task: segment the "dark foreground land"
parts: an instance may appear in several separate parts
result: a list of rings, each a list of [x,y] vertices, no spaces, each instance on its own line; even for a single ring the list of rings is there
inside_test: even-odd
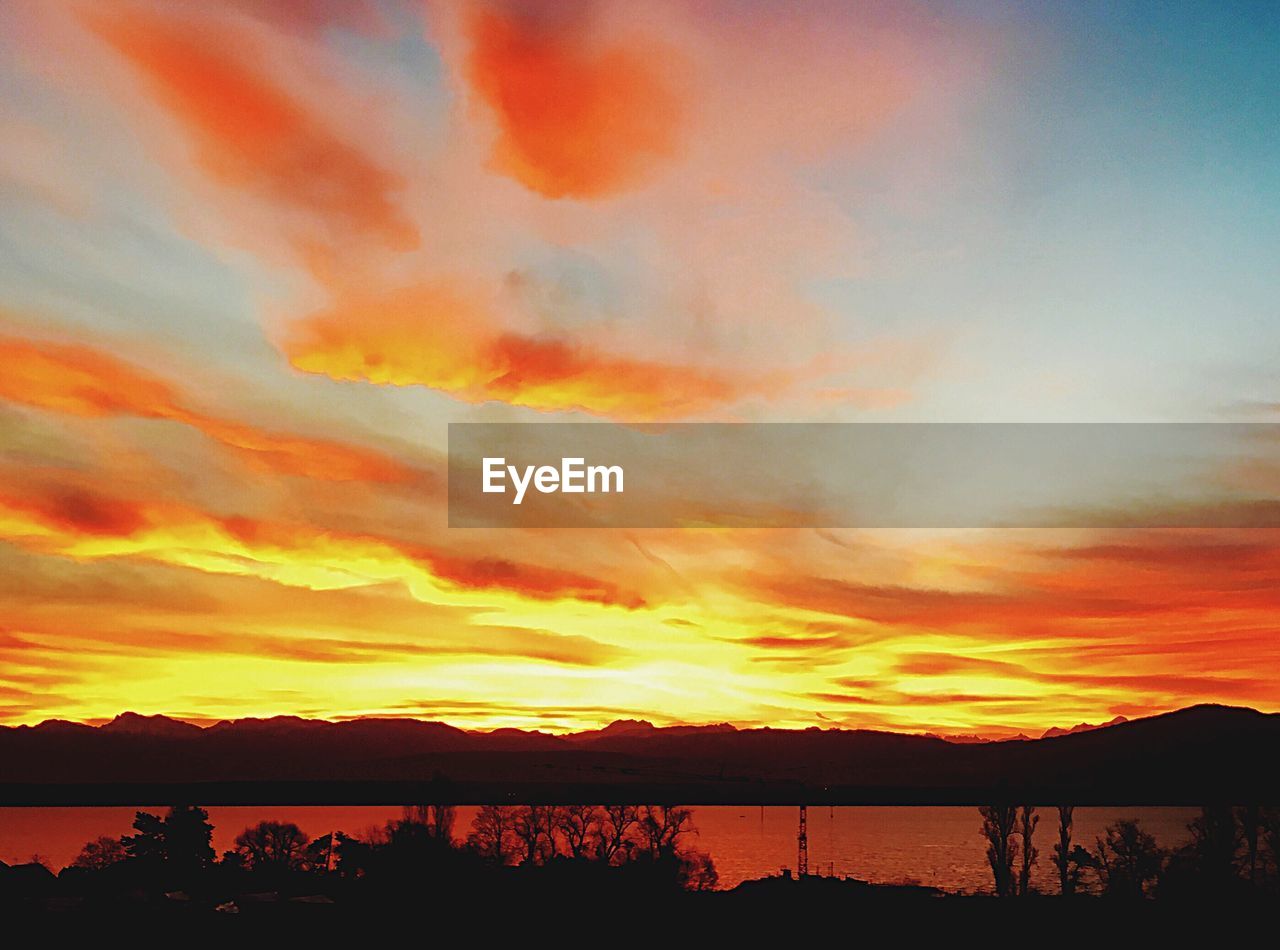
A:
[[[571,875],[549,877],[532,887],[513,873],[510,880],[467,889],[422,882],[418,888],[386,892],[293,893],[287,888],[239,894],[217,903],[205,894],[123,895],[112,899],[64,894],[0,902],[6,921],[30,920],[38,926],[123,927],[134,934],[163,933],[175,938],[210,937],[223,932],[263,934],[284,926],[294,942],[310,932],[329,940],[353,933],[382,944],[394,934],[427,927],[436,939],[487,945],[539,935],[550,944],[599,944],[684,943],[692,939],[761,942],[805,942],[812,936],[875,939],[875,945],[977,935],[1014,934],[1022,921],[1045,939],[1144,940],[1176,932],[1181,940],[1203,930],[1216,945],[1238,929],[1243,936],[1273,928],[1280,902],[1274,895],[1205,895],[1193,901],[1121,900],[1087,896],[1002,899],[985,895],[945,895],[926,887],[874,885],[854,880],[769,878],[745,882],[732,890],[699,893],[624,884],[596,889]]]
[[[1280,801],[1280,715],[1224,706],[1200,706],[1089,731],[1032,740],[963,744],[932,737],[859,730],[739,730],[729,726],[654,728],[646,723],[622,722],[598,731],[566,736],[511,730],[475,734],[434,722],[392,719],[327,722],[288,717],[220,723],[207,729],[162,717],[123,715],[100,728],[58,721],[0,730],[0,805],[95,805],[195,801],[208,805],[257,804],[394,804],[417,801],[448,801],[456,804],[681,802],[688,804],[979,804],[997,799],[1090,804],[1192,805]]]

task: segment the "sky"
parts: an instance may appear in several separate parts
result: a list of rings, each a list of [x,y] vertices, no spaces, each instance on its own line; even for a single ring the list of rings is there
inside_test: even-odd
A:
[[[1280,11],[1271,3],[568,3],[225,0],[206,4],[59,1],[0,6],[0,723],[105,719],[127,709],[204,721],[255,716],[420,716],[471,728],[587,729],[617,719],[1004,735],[1218,701],[1280,711],[1280,534],[1274,528],[1034,531],[449,529],[445,443],[448,422],[1277,422],[1280,351]],[[1274,495],[1277,470],[1236,472]]]

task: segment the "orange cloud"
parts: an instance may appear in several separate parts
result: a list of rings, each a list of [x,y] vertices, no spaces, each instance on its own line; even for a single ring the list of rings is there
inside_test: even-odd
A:
[[[283,30],[309,34],[317,34],[334,27],[369,34],[376,34],[385,24],[374,0],[224,0],[225,4],[242,10],[249,15],[270,23]]]
[[[175,412],[176,400],[174,392],[167,384],[134,369],[106,354],[85,346],[64,345],[0,337],[0,355],[6,370],[0,376],[0,398],[58,412],[87,416],[125,414],[156,418]]]
[[[0,499],[0,511],[7,508],[11,515],[25,516],[29,527],[35,525],[54,533],[92,537],[115,537],[128,536],[145,528],[151,519],[149,509],[143,504],[104,496],[77,486],[50,483],[44,490],[23,495]]]
[[[466,76],[473,90],[491,111],[499,128],[493,158],[494,167],[533,191],[551,198],[595,198],[618,193],[641,182],[655,167],[678,151],[685,106],[668,81],[673,69],[672,52],[665,47],[632,38],[623,44],[598,37],[588,9],[509,7],[476,8],[466,25],[470,47]]]
[[[896,672],[911,678],[970,674],[994,675],[1012,684],[1022,680],[1078,690],[1108,688],[1146,694],[1164,692],[1186,697],[1190,702],[1203,695],[1219,696],[1223,699],[1253,699],[1266,694],[1272,682],[1267,678],[1194,672],[1144,671],[1124,673],[1076,671],[1063,673],[1048,672],[1009,662],[945,654],[920,654],[907,657],[896,666]]]
[[[938,631],[974,631],[993,641],[1039,635],[1090,637],[1103,624],[1202,622],[1216,612],[1226,622],[1253,612],[1267,614],[1280,607],[1274,584],[1274,564],[1280,548],[1272,539],[1257,544],[1209,543],[1202,551],[1193,538],[1185,536],[1164,543],[1105,545],[1053,552],[1059,563],[1035,564],[1012,574],[993,568],[970,567],[971,578],[984,586],[980,589],[878,584],[791,572],[785,575],[749,574],[741,578],[742,590],[765,601],[829,615],[863,620],[882,625]],[[1239,551],[1238,560],[1224,562],[1220,559],[1222,549]]]
[[[219,528],[235,541],[257,549],[288,551],[308,551],[317,539],[341,547],[350,544],[353,558],[370,548],[375,559],[405,561],[456,588],[471,590],[501,590],[540,600],[565,598],[632,608],[645,606],[643,598],[612,583],[577,572],[519,563],[502,557],[467,557],[450,554],[423,546],[379,538],[328,531],[320,533],[308,527],[233,516],[218,521]],[[341,569],[341,560],[335,557],[334,565]]]
[[[573,410],[630,421],[668,420],[707,412],[776,384],[774,378],[742,380],[722,372],[609,354],[589,345],[501,328],[483,303],[457,289],[437,284],[408,288],[388,294],[345,303],[292,325],[281,344],[291,363],[298,369],[335,378],[393,385],[424,385],[471,403],[493,400],[544,411]]]
[[[634,609],[645,606],[645,599],[636,593],[623,590],[616,584],[576,572],[521,564],[499,557],[464,558],[431,553],[419,553],[420,557],[428,563],[436,576],[458,586],[471,589],[501,588],[534,599],[569,597],[580,601],[614,605]]]
[[[244,457],[249,462],[276,473],[336,481],[356,480],[386,482],[407,480],[414,475],[406,466],[378,453],[332,441],[271,432],[191,410],[170,384],[92,347],[0,337],[0,360],[7,369],[0,377],[0,399],[62,413],[83,416],[127,415],[178,422],[193,427]]]
[[[398,482],[414,479],[416,474],[407,466],[383,454],[328,440],[314,439],[263,430],[253,426],[219,419],[183,410],[172,418],[195,427],[208,436],[236,451],[250,463],[276,473],[332,481]]]
[[[0,537],[30,546],[33,550],[82,558],[133,557],[215,573],[256,576],[290,586],[323,590],[398,582],[465,591],[500,591],[539,601],[567,599],[634,609],[645,606],[644,598],[611,582],[572,571],[519,563],[503,557],[468,557],[372,535],[323,530],[311,525],[246,517],[218,517],[182,504],[117,497],[46,472],[39,480],[18,478],[0,492]]]
[[[24,621],[22,634],[0,634],[0,657],[18,657],[36,650],[62,658],[88,649],[107,656],[200,655],[210,658],[240,655],[313,664],[362,664],[395,663],[425,657],[456,656],[497,656],[580,666],[599,666],[627,655],[624,650],[580,636],[560,635],[546,630],[463,625],[466,636],[447,639],[425,636],[410,640],[365,639],[234,632],[196,633],[139,629],[137,617],[111,618],[96,623],[93,629],[68,634],[61,620],[48,626]]]
[[[370,160],[363,152],[339,138],[303,103],[271,79],[261,66],[271,58],[249,35],[207,16],[198,20],[148,13],[136,8],[113,8],[109,14],[96,7],[87,17],[90,27],[144,75],[159,99],[197,143],[200,164],[212,176],[227,185],[255,190],[275,201],[314,215],[336,228],[379,236],[390,248],[406,251],[419,243],[415,225],[394,203],[393,196],[404,184],[400,177]]]

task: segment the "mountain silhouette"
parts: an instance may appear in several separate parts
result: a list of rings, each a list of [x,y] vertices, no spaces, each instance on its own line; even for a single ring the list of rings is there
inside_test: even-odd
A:
[[[1197,706],[1175,712],[1035,739],[965,744],[932,737],[865,730],[737,728],[729,725],[661,727],[637,720],[567,736],[508,729],[474,733],[436,722],[385,717],[334,722],[286,717],[227,721],[205,728],[165,717],[124,714],[100,727],[59,722],[0,728],[0,804],[132,804],[184,800],[212,804],[398,803],[439,800],[462,804],[507,801],[545,802],[674,801],[689,804],[783,802],[974,804],[1003,799],[1049,804],[1191,804],[1280,800],[1280,716],[1237,707]]]
[[[190,737],[201,731],[199,726],[161,715],[144,716],[131,712],[124,712],[99,728],[104,731],[134,735],[161,737]]]
[[[1117,716],[1106,722],[1097,724],[1085,723],[1078,724],[1068,729],[1057,727],[1052,727],[1044,732],[1040,738],[1051,738],[1059,736],[1105,728],[1128,722],[1127,718],[1123,716]]]

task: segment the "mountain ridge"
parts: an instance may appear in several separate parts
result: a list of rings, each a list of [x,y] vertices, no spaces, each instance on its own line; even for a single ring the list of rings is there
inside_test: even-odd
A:
[[[575,738],[509,729],[477,734],[436,722],[398,719],[243,721],[204,727],[129,716],[110,728],[73,725],[0,727],[0,804],[129,804],[183,800],[206,804],[325,803],[371,804],[426,800],[479,804],[497,801],[602,802],[622,800],[677,801],[689,804],[780,802],[915,804],[981,803],[996,798],[1025,802],[1192,804],[1280,800],[1280,716],[1241,707],[1202,705],[1117,724],[1031,740],[965,744],[934,737],[871,730],[645,726],[637,722]]]
[[[204,726],[176,716],[123,711],[107,722],[97,724],[50,718],[34,725],[0,726],[0,731],[11,729],[89,729],[140,735],[194,736],[197,732],[253,731],[264,732],[366,723],[405,724],[406,728],[438,728],[475,736],[517,736],[554,738],[574,742],[622,736],[666,736],[712,732],[748,732],[763,729],[791,732],[818,730],[832,732],[875,732],[903,736],[921,736],[958,744],[1031,741],[1105,728],[1131,721],[1122,715],[1098,724],[1080,723],[1068,728],[1050,727],[1036,737],[1024,734],[986,736],[979,734],[912,733],[886,729],[853,729],[837,726],[812,726],[797,728],[768,726],[740,727],[728,722],[658,726],[644,719],[617,719],[600,728],[564,733],[550,733],[513,727],[501,727],[490,730],[464,729],[441,721],[414,717],[369,716],[340,719],[311,718],[288,714],[220,720]]]

